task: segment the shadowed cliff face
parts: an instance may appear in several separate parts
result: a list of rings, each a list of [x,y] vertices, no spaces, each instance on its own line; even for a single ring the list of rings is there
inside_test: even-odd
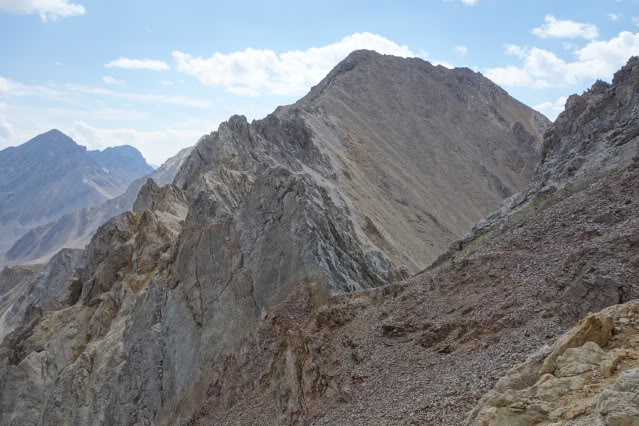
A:
[[[449,70],[415,59],[401,59],[362,51],[353,53],[297,104],[280,108],[263,120],[250,123],[237,115],[200,140],[171,184],[162,187],[149,180],[140,191],[133,210],[112,218],[94,235],[69,286],[66,308],[46,313],[7,336],[0,348],[0,401],[3,418],[70,424],[177,424],[190,418],[206,396],[217,365],[252,330],[267,309],[284,301],[296,286],[315,282],[317,300],[325,300],[330,293],[371,288],[402,279],[428,263],[446,244],[468,231],[473,223],[526,183],[540,154],[540,134],[548,121],[512,98],[488,80],[468,70]]]

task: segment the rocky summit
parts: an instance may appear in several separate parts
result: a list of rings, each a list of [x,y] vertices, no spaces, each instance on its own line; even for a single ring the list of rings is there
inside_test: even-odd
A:
[[[102,224],[84,250],[62,250],[44,266],[12,266],[2,270],[1,296],[4,338],[0,347],[0,417],[5,424],[201,424],[431,424],[435,425],[568,423],[581,417],[606,424],[634,424],[634,407],[623,408],[633,388],[633,306],[589,314],[638,297],[639,137],[637,129],[639,58],[632,58],[610,84],[599,82],[583,95],[571,97],[564,112],[553,125],[478,73],[358,50],[347,57],[301,100],[253,123],[235,115],[197,143],[168,185],[149,178],[140,188],[132,208]],[[591,401],[578,401],[579,414],[564,408],[581,397],[585,386],[592,390]]]
[[[38,136],[19,146],[0,150],[0,253],[8,249],[24,233],[37,226],[57,219],[65,214],[82,208],[91,207],[122,194],[133,180],[154,171],[135,148],[128,146],[121,146],[101,151],[89,151],[58,130],[54,129]]]

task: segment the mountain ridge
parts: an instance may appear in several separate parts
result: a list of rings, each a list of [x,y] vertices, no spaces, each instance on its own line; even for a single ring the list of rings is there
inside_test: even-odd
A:
[[[17,324],[0,345],[0,401],[4,417],[55,423],[176,424],[187,422],[215,388],[218,363],[236,350],[270,310],[286,301],[298,287],[314,283],[313,299],[321,304],[336,293],[380,287],[403,278],[429,262],[449,241],[466,233],[477,219],[497,207],[503,196],[524,187],[536,164],[546,123],[539,115],[501,92],[464,96],[455,89],[460,82],[455,72],[421,62],[367,53],[371,60],[336,78],[314,103],[279,109],[264,119],[250,123],[243,116],[234,116],[200,140],[184,162],[172,183],[161,187],[150,180],[143,186],[132,210],[114,217],[98,228],[69,281],[62,309],[36,311],[27,324]]]
[[[130,181],[148,172],[150,168],[138,152],[139,157],[134,156],[133,161],[122,162],[115,168],[112,160],[122,160],[133,153],[134,148],[116,148],[110,151],[106,155],[100,152],[89,151],[58,130],[54,129],[31,139],[20,146],[6,148],[0,151],[0,244],[0,250],[8,248],[21,234],[36,226],[53,220],[68,212],[84,207],[89,207],[119,195],[125,190]],[[105,162],[107,157],[113,158]]]
[[[162,166],[148,174],[134,180],[122,195],[106,201],[101,204],[67,213],[55,221],[33,228],[16,240],[13,244],[0,258],[0,264],[30,264],[46,262],[61,249],[66,248],[82,249],[88,244],[98,227],[112,217],[132,209],[135,200],[140,189],[149,177],[154,179],[160,185],[171,183],[184,159],[192,148],[183,148],[179,153],[167,160]]]
[[[299,287],[283,302],[262,313],[258,327],[218,364],[209,382],[208,399],[190,422],[197,425],[275,422],[279,424],[466,424],[471,425],[554,424],[569,425],[636,423],[639,406],[632,391],[636,384],[636,338],[639,254],[639,135],[636,131],[638,104],[639,58],[631,58],[611,85],[595,84],[592,89],[574,98],[545,135],[545,154],[530,184],[506,201],[502,209],[479,224],[468,237],[454,245],[436,266],[407,280],[379,288],[319,298],[313,285]],[[600,314],[588,315],[610,306]]]

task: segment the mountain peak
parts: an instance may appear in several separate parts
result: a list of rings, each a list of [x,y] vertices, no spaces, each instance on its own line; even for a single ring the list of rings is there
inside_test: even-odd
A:
[[[139,150],[132,146],[128,145],[119,145],[121,146],[109,147],[101,151],[97,150],[88,151],[89,157],[107,169],[119,170],[126,173],[132,172],[136,177],[142,176],[152,172],[153,168],[149,166]]]
[[[66,146],[70,147],[72,146],[80,148],[84,148],[77,144],[74,140],[64,133],[57,129],[52,129],[35,137],[24,144],[34,144],[52,146]]]
[[[33,138],[24,144],[0,151],[0,250],[10,247],[20,236],[33,227],[55,220],[65,214],[77,209],[93,206],[123,193],[132,181],[153,171],[138,151],[132,147],[117,147],[105,150],[103,154],[98,151],[87,151],[86,147],[77,144],[74,140],[57,129],[52,129]]]

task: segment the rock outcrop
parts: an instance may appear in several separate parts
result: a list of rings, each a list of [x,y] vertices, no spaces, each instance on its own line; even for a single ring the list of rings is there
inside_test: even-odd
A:
[[[108,200],[103,203],[93,207],[80,209],[64,215],[55,221],[33,228],[19,238],[4,255],[0,256],[0,264],[34,264],[47,262],[54,255],[64,248],[82,249],[89,243],[99,226],[111,218],[131,209],[139,191],[148,178],[152,178],[161,186],[172,182],[184,160],[193,148],[189,147],[182,150],[147,176],[134,180],[122,195]],[[133,162],[139,166],[140,162]]]
[[[0,341],[8,334],[17,328],[28,325],[31,321],[42,316],[45,312],[58,310],[66,306],[68,294],[68,283],[80,262],[82,250],[63,249],[45,265],[4,267],[0,282],[4,284],[13,282],[10,291],[0,295]],[[15,277],[19,271],[30,271],[21,280],[14,280],[5,275],[11,271]]]
[[[88,151],[58,130],[50,130],[17,147],[10,147],[0,151],[0,251],[6,250],[23,234],[33,227],[55,220],[66,213],[79,209],[93,206],[122,194],[133,180],[151,172],[152,168],[141,165],[146,163],[138,151],[131,147],[115,147],[108,152]],[[135,161],[118,161],[116,166],[114,160],[135,156]]]
[[[236,115],[198,143],[180,169],[173,183],[162,187],[149,179],[138,195],[133,211],[114,216],[97,230],[66,290],[65,307],[39,316],[6,336],[0,348],[0,415],[5,422],[64,424],[179,424],[188,420],[206,399],[209,387],[222,363],[254,329],[265,312],[288,299],[298,286],[315,282],[318,301],[328,298],[328,293],[377,287],[400,279],[428,264],[443,247],[466,232],[477,219],[494,208],[501,198],[517,191],[527,183],[542,149],[539,136],[548,121],[481,76],[466,69],[447,70],[417,59],[402,59],[361,51],[353,53],[297,104],[280,108],[263,120],[250,123]]]
[[[630,425],[639,424],[639,311],[639,301],[634,301],[608,308],[597,314],[589,315],[563,336],[552,347],[545,347],[530,357],[526,362],[511,369],[498,381],[496,386],[469,416],[468,424],[481,426],[540,425],[548,424],[581,426]]]

